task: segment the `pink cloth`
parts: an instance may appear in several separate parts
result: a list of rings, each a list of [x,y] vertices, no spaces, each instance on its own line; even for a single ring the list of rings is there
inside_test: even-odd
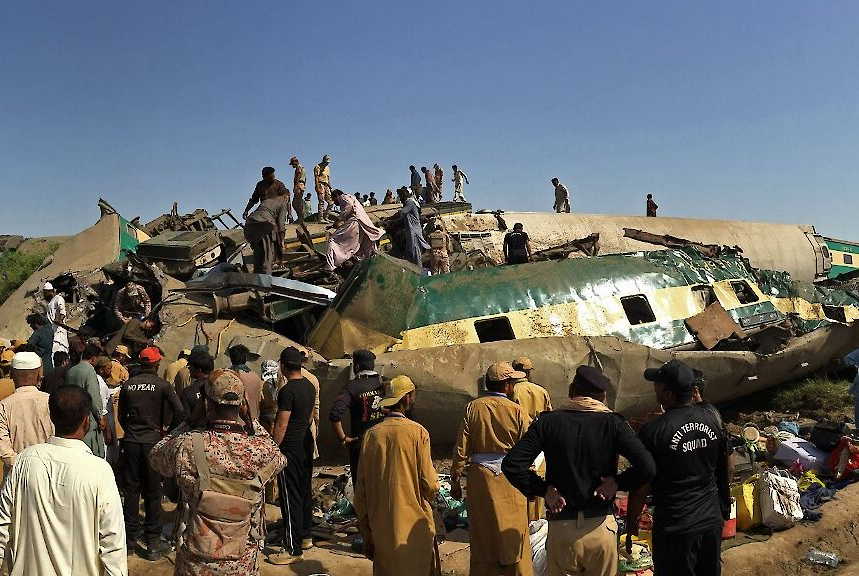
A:
[[[341,194],[336,201],[341,210],[339,227],[329,236],[329,246],[326,258],[328,269],[333,271],[337,267],[354,256],[359,261],[366,259],[377,252],[377,243],[385,232],[374,226],[361,203],[353,196],[348,194]]]

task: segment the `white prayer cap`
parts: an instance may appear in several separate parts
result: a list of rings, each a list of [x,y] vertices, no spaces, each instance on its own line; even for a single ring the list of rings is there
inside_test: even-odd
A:
[[[49,282],[45,282],[45,283],[43,286],[43,290],[47,291],[50,290],[54,290],[54,289],[53,285]]]
[[[35,352],[19,352],[13,357],[11,367],[17,370],[32,370],[40,368],[42,364],[41,358]]]

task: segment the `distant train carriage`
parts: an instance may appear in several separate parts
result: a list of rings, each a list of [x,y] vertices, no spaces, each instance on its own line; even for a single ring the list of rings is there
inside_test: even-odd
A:
[[[825,238],[825,242],[831,255],[831,268],[829,272],[829,278],[836,278],[842,275],[859,270],[859,243],[855,243],[846,241],[829,238]]]

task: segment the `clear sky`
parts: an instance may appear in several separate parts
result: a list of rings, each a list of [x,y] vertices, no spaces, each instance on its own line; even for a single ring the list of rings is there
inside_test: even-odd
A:
[[[376,192],[408,183],[408,165],[442,164],[449,181],[450,165],[457,162],[472,179],[466,193],[477,209],[550,210],[553,196],[549,178],[557,176],[570,187],[575,212],[643,214],[645,193],[654,193],[662,215],[813,223],[821,233],[858,240],[859,174],[859,2],[586,2],[458,1],[196,2],[3,2],[0,14],[0,233],[43,235],[74,233],[98,219],[97,198],[104,197],[127,217],[155,218],[178,199],[181,209],[233,207],[240,214],[263,165],[275,165],[280,178],[291,187],[290,155],[297,154],[309,172],[324,152],[333,155],[332,184],[347,191]]]

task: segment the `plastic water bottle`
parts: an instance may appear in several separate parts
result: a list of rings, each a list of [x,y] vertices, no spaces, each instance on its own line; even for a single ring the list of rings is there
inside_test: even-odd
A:
[[[811,548],[806,555],[806,560],[812,563],[817,564],[826,565],[832,567],[837,567],[841,561],[837,554],[833,553],[824,552],[814,548]]]

